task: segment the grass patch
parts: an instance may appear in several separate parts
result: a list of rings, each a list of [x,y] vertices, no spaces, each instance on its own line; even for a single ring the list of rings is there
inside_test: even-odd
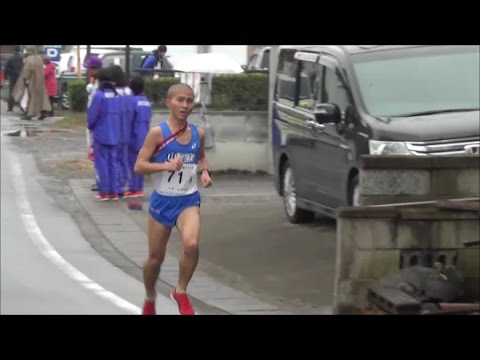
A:
[[[84,130],[86,127],[86,114],[84,113],[69,113],[64,115],[64,118],[56,123],[57,126],[62,128],[75,129],[83,128]]]

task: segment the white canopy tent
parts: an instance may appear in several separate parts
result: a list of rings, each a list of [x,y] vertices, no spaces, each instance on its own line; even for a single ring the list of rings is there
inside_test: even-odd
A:
[[[213,133],[213,129],[208,122],[206,114],[206,104],[210,103],[211,83],[211,75],[222,74],[236,74],[244,72],[237,62],[228,56],[220,53],[200,53],[187,57],[174,66],[176,71],[181,71],[180,78],[181,82],[185,83],[191,86],[196,94],[194,101],[201,104],[201,122],[200,126],[204,128],[206,133],[205,147],[208,148],[214,147]]]
[[[176,70],[186,72],[192,73],[215,74],[230,74],[241,73],[244,71],[237,62],[228,56],[220,53],[202,53],[190,56],[184,59],[174,66]]]

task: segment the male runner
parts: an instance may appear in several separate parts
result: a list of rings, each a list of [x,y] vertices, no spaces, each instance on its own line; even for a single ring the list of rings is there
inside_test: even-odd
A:
[[[189,300],[186,290],[197,265],[199,253],[200,215],[200,196],[197,186],[197,171],[201,176],[201,181],[204,187],[208,187],[212,184],[204,149],[205,132],[187,121],[194,105],[194,93],[191,87],[185,84],[175,84],[169,88],[165,102],[170,111],[169,119],[150,130],[140,151],[135,166],[135,172],[141,174],[154,174],[154,189],[150,199],[148,232],[149,254],[144,264],[144,279],[146,294],[143,310],[143,315],[155,315],[155,303],[156,293],[155,286],[165,254],[167,243],[170,236],[172,227],[176,226],[181,236],[183,249],[179,265],[179,277],[177,287],[171,291],[171,297],[177,304],[181,315],[194,315],[195,311]]]

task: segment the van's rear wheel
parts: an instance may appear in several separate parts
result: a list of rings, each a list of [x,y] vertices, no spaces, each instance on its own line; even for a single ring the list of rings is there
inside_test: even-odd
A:
[[[314,213],[310,211],[298,208],[297,203],[295,180],[293,172],[288,159],[283,168],[283,200],[284,208],[287,218],[289,222],[294,224],[312,221],[314,217]]]

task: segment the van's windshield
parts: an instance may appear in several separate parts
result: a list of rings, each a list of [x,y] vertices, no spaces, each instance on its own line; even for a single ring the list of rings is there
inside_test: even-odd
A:
[[[430,47],[406,48],[352,55],[355,72],[364,104],[368,113],[378,117],[393,117],[412,116],[416,114],[433,114],[437,112],[478,110],[480,106],[480,63],[479,58],[480,46],[428,46]]]

